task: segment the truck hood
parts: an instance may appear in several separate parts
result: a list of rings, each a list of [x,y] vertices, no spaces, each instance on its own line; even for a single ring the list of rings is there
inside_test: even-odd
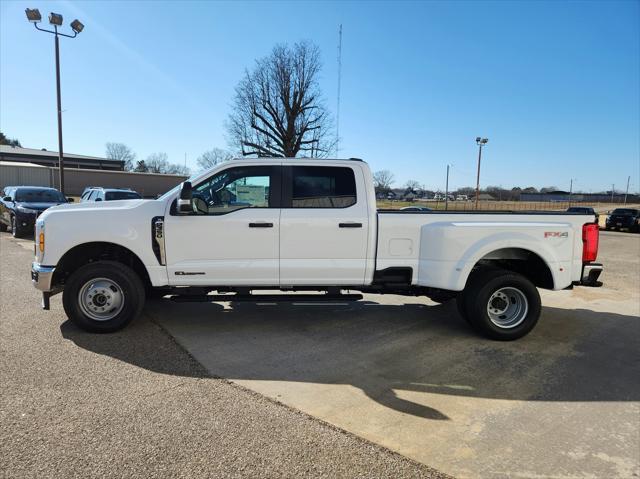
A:
[[[87,214],[94,216],[111,216],[115,213],[118,218],[124,217],[130,211],[137,211],[148,207],[162,211],[164,210],[164,203],[156,200],[151,200],[137,199],[135,200],[120,200],[101,202],[68,203],[55,206],[49,208],[39,217],[46,221],[51,216],[76,215],[83,216]],[[153,208],[152,204],[157,205],[157,208]]]

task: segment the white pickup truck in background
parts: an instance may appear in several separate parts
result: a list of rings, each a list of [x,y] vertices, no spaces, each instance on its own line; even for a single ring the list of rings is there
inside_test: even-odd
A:
[[[166,193],[157,200],[134,200],[64,205],[48,209],[36,222],[36,257],[32,267],[32,283],[43,292],[43,308],[48,309],[50,296],[62,291],[64,308],[69,318],[80,327],[92,332],[110,332],[120,329],[141,313],[147,294],[160,294],[174,301],[317,301],[356,300],[363,297],[350,291],[426,296],[439,303],[455,298],[461,315],[479,332],[492,339],[509,340],[525,336],[537,322],[542,308],[537,288],[559,290],[578,285],[596,286],[603,266],[596,263],[599,231],[593,215],[548,212],[419,212],[378,210],[369,165],[359,160],[277,159],[244,159],[225,162]],[[294,294],[256,295],[257,290],[275,290]]]

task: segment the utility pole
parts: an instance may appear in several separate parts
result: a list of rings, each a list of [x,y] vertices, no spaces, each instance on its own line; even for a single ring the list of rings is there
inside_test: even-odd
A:
[[[614,201],[614,198],[615,184],[612,184],[611,199],[611,203],[615,202]]]
[[[449,174],[450,166],[451,165],[447,164],[446,182],[445,195],[445,210],[448,210],[448,192],[449,178]]]
[[[339,156],[339,144],[340,138],[339,134],[340,130],[340,112],[341,90],[341,69],[342,63],[341,59],[342,49],[342,24],[340,24],[339,27],[338,56],[337,54],[338,72],[337,99],[336,122],[336,158],[340,157]]]
[[[571,207],[572,193],[573,177],[570,181],[570,185],[569,200],[569,207]]]
[[[475,209],[478,210],[479,192],[479,185],[480,171],[481,161],[482,147],[488,142],[487,138],[476,137],[476,143],[478,144],[479,148],[478,158],[477,173],[476,198],[475,196]]]
[[[626,189],[624,199],[624,203],[626,206],[630,182],[630,174],[628,177]]]

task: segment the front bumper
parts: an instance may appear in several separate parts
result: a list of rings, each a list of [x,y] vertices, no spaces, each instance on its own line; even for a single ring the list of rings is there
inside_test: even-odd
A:
[[[33,229],[36,221],[41,212],[27,213],[17,212],[15,216],[17,225],[24,230],[28,230]]]
[[[42,265],[36,262],[32,262],[31,275],[32,283],[36,289],[42,291],[42,301],[41,305],[44,310],[50,310],[50,297],[60,292],[60,289],[55,290],[53,284],[53,275],[56,267]]]
[[[583,265],[582,274],[581,278],[580,285],[594,287],[600,287],[603,283],[597,280],[603,271],[603,265],[599,263],[587,263]]]
[[[53,283],[53,275],[56,267],[42,265],[36,262],[32,262],[31,275],[32,283],[36,289],[45,292],[51,292],[53,289],[52,285]]]
[[[624,228],[622,229],[633,228],[635,225],[635,220],[621,219],[607,219],[606,223],[605,221],[606,228]]]

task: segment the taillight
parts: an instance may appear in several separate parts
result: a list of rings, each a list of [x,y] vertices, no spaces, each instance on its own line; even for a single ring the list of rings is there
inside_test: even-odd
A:
[[[583,224],[582,234],[583,244],[583,251],[582,258],[583,262],[592,262],[596,260],[598,250],[599,236],[599,225],[594,223]]]

